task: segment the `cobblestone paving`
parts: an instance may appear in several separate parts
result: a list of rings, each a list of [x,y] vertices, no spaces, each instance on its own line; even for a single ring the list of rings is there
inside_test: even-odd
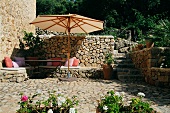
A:
[[[157,88],[153,86],[151,86],[145,83],[137,83],[139,84],[131,83],[124,83],[117,80],[112,80],[84,79],[82,78],[77,81],[69,82],[60,81],[56,78],[48,78],[44,79],[30,79],[21,83],[0,83],[0,113],[15,113],[19,106],[17,103],[20,99],[19,92],[23,92],[26,94],[31,94],[35,93],[38,89],[40,89],[44,95],[48,95],[48,91],[58,91],[65,95],[66,96],[70,97],[74,95],[78,95],[79,104],[77,108],[78,109],[78,113],[95,113],[96,105],[97,107],[97,101],[95,100],[99,100],[102,95],[106,94],[107,91],[112,90],[125,93],[125,99],[127,103],[130,98],[131,98],[136,96],[138,92],[144,92],[146,96],[144,99],[148,101],[152,102],[152,107],[158,111],[162,113],[169,113],[170,111],[170,89],[161,88]]]

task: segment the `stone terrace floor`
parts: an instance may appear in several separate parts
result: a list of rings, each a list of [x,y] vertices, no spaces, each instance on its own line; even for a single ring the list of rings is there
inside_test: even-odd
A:
[[[79,96],[78,97],[79,103],[78,107],[75,107],[78,109],[78,113],[95,113],[96,105],[97,107],[97,101],[95,100],[99,100],[102,95],[106,94],[107,91],[112,90],[125,93],[125,99],[127,103],[129,99],[136,96],[138,92],[144,92],[146,96],[145,97],[144,99],[152,102],[152,107],[158,111],[162,113],[169,113],[170,111],[170,89],[161,88],[157,88],[153,86],[151,86],[145,83],[124,83],[117,80],[111,80],[91,79],[87,79],[81,78],[77,80],[79,81],[67,82],[60,81],[56,78],[46,78],[44,79],[30,79],[26,81],[19,83],[0,83],[0,113],[15,113],[19,106],[17,103],[20,99],[19,93],[21,92],[25,92],[25,94],[32,94],[34,93],[39,89],[43,91],[41,92],[45,94],[43,95],[48,95],[48,91],[58,91],[65,95],[69,97],[75,95]]]

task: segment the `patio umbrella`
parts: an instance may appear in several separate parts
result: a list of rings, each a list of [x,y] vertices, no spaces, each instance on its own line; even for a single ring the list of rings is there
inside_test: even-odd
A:
[[[68,71],[69,73],[69,68],[70,50],[70,33],[85,33],[87,34],[91,32],[98,31],[103,29],[103,24],[104,22],[102,21],[90,18],[75,14],[69,14],[65,15],[40,15],[29,24],[33,24],[38,27],[45,30],[55,31],[60,32],[67,33],[68,37],[68,52],[67,56],[68,62]]]

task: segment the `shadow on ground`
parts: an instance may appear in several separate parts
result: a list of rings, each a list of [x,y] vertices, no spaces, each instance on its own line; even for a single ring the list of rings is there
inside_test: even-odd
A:
[[[166,88],[158,87],[150,85],[144,82],[138,83],[128,83],[122,82],[116,79],[112,80],[111,80],[93,79],[94,81],[98,82],[102,82],[104,84],[112,84],[110,83],[116,82],[116,83],[121,85],[121,92],[124,92],[130,94],[128,95],[133,95],[135,96],[139,93],[137,92],[141,92],[145,93],[145,99],[148,101],[152,101],[154,105],[155,104],[156,104],[160,106],[166,106],[170,105],[170,89]]]

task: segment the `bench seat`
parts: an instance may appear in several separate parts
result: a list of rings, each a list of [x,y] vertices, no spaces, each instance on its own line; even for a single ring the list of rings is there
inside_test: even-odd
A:
[[[84,77],[82,78],[86,77],[84,78],[88,77],[101,78],[101,77],[103,73],[102,74],[102,69],[99,67],[83,67],[79,66],[75,67],[76,66],[70,66],[69,69],[72,77],[76,77],[79,78]],[[53,66],[39,66],[40,71],[42,74],[41,73],[42,77],[44,73],[45,74],[47,74],[47,76],[55,77],[59,78],[57,77],[67,77],[68,69],[68,67],[66,66],[57,66],[59,67]]]

